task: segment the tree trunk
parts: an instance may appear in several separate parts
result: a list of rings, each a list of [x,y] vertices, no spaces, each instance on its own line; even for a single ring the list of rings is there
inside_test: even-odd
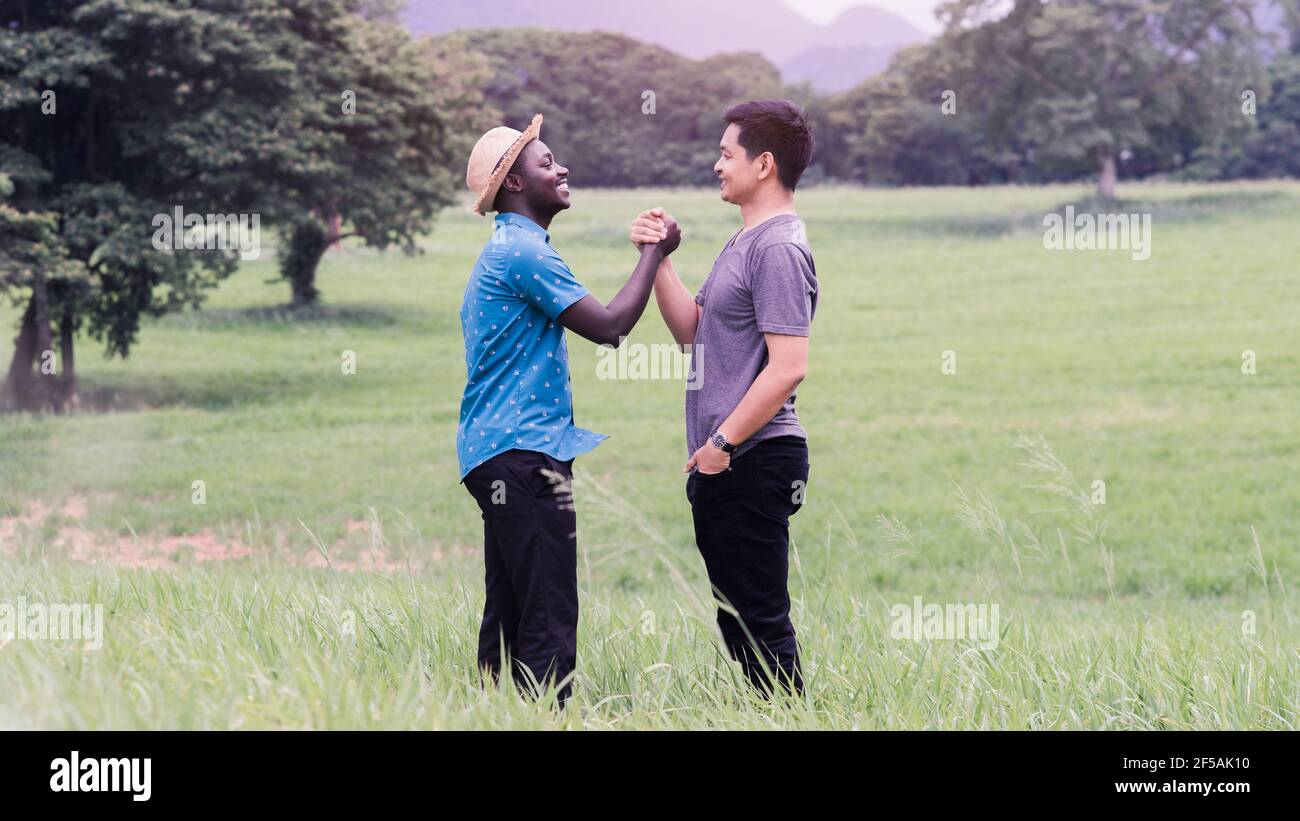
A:
[[[48,289],[43,274],[36,270],[33,280],[33,299],[36,336],[36,374],[26,406],[32,410],[52,409],[58,411],[62,406],[62,388],[59,375],[59,363],[54,350],[53,336],[50,323],[50,313]]]
[[[339,238],[342,233],[342,221],[340,213],[334,212],[330,219],[330,225],[329,234],[331,243],[330,250],[337,252],[342,250],[341,242]]]
[[[0,408],[7,410],[25,410],[36,411],[46,409],[61,411],[71,402],[75,404],[76,383],[74,361],[74,325],[72,317],[66,316],[60,320],[59,349],[56,372],[47,374],[42,371],[47,351],[53,351],[52,334],[48,323],[43,323],[40,318],[44,312],[44,289],[39,282],[23,314],[10,365],[3,383],[0,387]]]
[[[57,366],[54,373],[46,374],[40,369],[46,357],[46,352],[53,353],[52,337],[49,320],[49,310],[46,285],[44,278],[39,270],[34,273],[32,288],[33,289],[32,304],[35,309],[34,318],[36,330],[36,355],[42,362],[38,364],[38,372],[45,376],[53,376],[57,374]]]
[[[60,385],[61,389],[60,405],[65,407],[68,403],[77,404],[76,396],[77,386],[74,353],[75,326],[71,314],[65,314],[62,318],[60,324],[60,355],[63,373]]]
[[[302,307],[316,304],[319,294],[314,285],[317,268],[332,239],[317,219],[308,218],[296,222],[292,229],[287,252],[280,262],[281,274],[291,283],[293,307]]]
[[[1106,200],[1114,200],[1117,180],[1117,168],[1115,155],[1113,147],[1109,145],[1104,145],[1098,148],[1099,175],[1097,192],[1099,197]]]
[[[291,281],[291,305],[296,308],[315,305],[318,301],[319,291],[314,287],[315,265],[300,272]]]
[[[36,355],[37,345],[36,310],[35,300],[31,300],[28,304],[21,321],[19,333],[15,339],[12,359],[0,395],[0,404],[11,409],[21,409],[30,407],[33,402],[33,385],[32,362]]]

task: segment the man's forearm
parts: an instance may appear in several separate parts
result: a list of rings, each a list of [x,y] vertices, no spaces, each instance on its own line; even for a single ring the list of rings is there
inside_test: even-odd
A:
[[[699,307],[692,296],[678,276],[670,258],[665,258],[659,266],[654,282],[656,300],[661,314],[675,341],[680,345],[693,344],[699,317]]]
[[[598,344],[619,345],[622,339],[628,335],[644,311],[654,284],[657,270],[664,258],[662,251],[656,246],[647,246],[642,249],[638,263],[628,280],[607,306],[602,305],[594,296],[588,295],[564,311],[558,319],[561,325]]]
[[[731,444],[741,444],[774,418],[804,378],[804,373],[798,370],[777,367],[769,363],[760,373],[745,394],[741,401],[720,427]]]
[[[651,290],[656,278],[657,270],[665,259],[661,250],[657,247],[642,250],[638,263],[629,279],[607,306],[613,319],[615,338],[624,337],[632,330],[647,306]]]

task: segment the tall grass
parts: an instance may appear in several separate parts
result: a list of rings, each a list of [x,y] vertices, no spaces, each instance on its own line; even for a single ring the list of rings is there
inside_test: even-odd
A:
[[[216,290],[207,309],[147,322],[128,362],[102,360],[83,339],[77,363],[92,401],[75,415],[0,417],[0,600],[105,604],[104,647],[92,651],[75,642],[0,638],[0,726],[53,728],[1287,728],[1300,725],[1300,634],[1294,616],[1300,518],[1295,407],[1300,401],[1300,294],[1291,275],[1300,247],[1294,228],[1300,185],[1280,182],[1217,186],[1127,185],[1131,209],[1155,212],[1153,258],[1137,265],[1126,254],[1045,252],[1036,227],[1046,211],[1087,197],[1079,186],[884,191],[823,188],[799,195],[822,285],[808,377],[798,395],[813,462],[805,505],[792,522],[791,591],[808,692],[776,704],[757,699],[718,641],[715,604],[696,549],[683,484],[682,385],[662,380],[598,380],[592,346],[569,339],[578,423],[613,437],[578,462],[575,478],[581,605],[578,668],[569,709],[480,686],[474,660],[482,598],[481,519],[457,479],[453,441],[464,362],[456,309],[487,227],[457,210],[446,212],[416,259],[355,249],[327,256],[320,274],[326,305],[307,315],[276,308],[288,299],[269,259],[248,266]],[[688,231],[676,267],[696,286],[735,227],[736,213],[708,191],[579,192],[551,235],[578,277],[602,299],[611,297],[633,266],[625,224],[644,207],[663,203]],[[891,639],[890,608],[921,596],[928,602],[999,604],[998,641]],[[652,307],[634,333],[636,342],[668,341]],[[166,543],[155,570],[124,568],[123,560]],[[1244,349],[1259,353],[1258,375],[1240,373]],[[357,352],[356,374],[340,374],[340,351]],[[90,564],[77,551],[86,539],[106,549]],[[941,374],[940,354],[957,351],[958,372]],[[235,545],[248,555],[214,559],[208,549]],[[206,504],[192,504],[193,481],[206,482]]]

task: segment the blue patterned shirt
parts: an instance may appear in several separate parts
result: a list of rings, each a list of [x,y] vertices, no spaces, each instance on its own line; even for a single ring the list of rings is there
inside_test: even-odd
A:
[[[540,451],[564,462],[595,448],[606,436],[574,425],[568,357],[563,327],[556,320],[561,313],[588,293],[549,243],[549,234],[534,221],[516,213],[497,214],[493,234],[480,256],[468,281],[460,313],[466,353],[467,382],[462,399],[457,438],[457,448],[462,481],[471,470],[499,453],[514,449]]]

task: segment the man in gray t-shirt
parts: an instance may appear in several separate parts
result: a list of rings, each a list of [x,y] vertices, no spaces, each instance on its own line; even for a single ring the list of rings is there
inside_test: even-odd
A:
[[[765,333],[807,337],[816,308],[818,284],[802,221],[791,213],[773,216],[754,228],[737,233],[726,245],[694,299],[701,309],[692,350],[692,366],[685,404],[688,455],[696,453],[723,424],[739,404],[768,363]],[[793,391],[771,419],[736,447],[731,459],[738,458],[759,442],[784,435],[808,438],[795,413],[795,395]]]
[[[813,140],[805,112],[792,102],[771,100],[742,103],[728,110],[716,168],[722,200],[739,206],[743,225],[719,255],[698,293],[693,298],[669,261],[660,265],[655,282],[656,302],[675,340],[692,351],[692,370],[686,392],[687,495],[691,504],[697,542],[716,596],[731,607],[718,609],[718,623],[731,656],[741,663],[750,682],[762,693],[802,691],[803,684],[788,591],[789,518],[802,506],[809,470],[807,435],[795,414],[795,390],[806,374],[810,330],[819,292],[811,250],[794,206],[794,189],[811,158]],[[654,243],[667,236],[662,208],[643,213],[633,224],[630,237],[635,244]]]

